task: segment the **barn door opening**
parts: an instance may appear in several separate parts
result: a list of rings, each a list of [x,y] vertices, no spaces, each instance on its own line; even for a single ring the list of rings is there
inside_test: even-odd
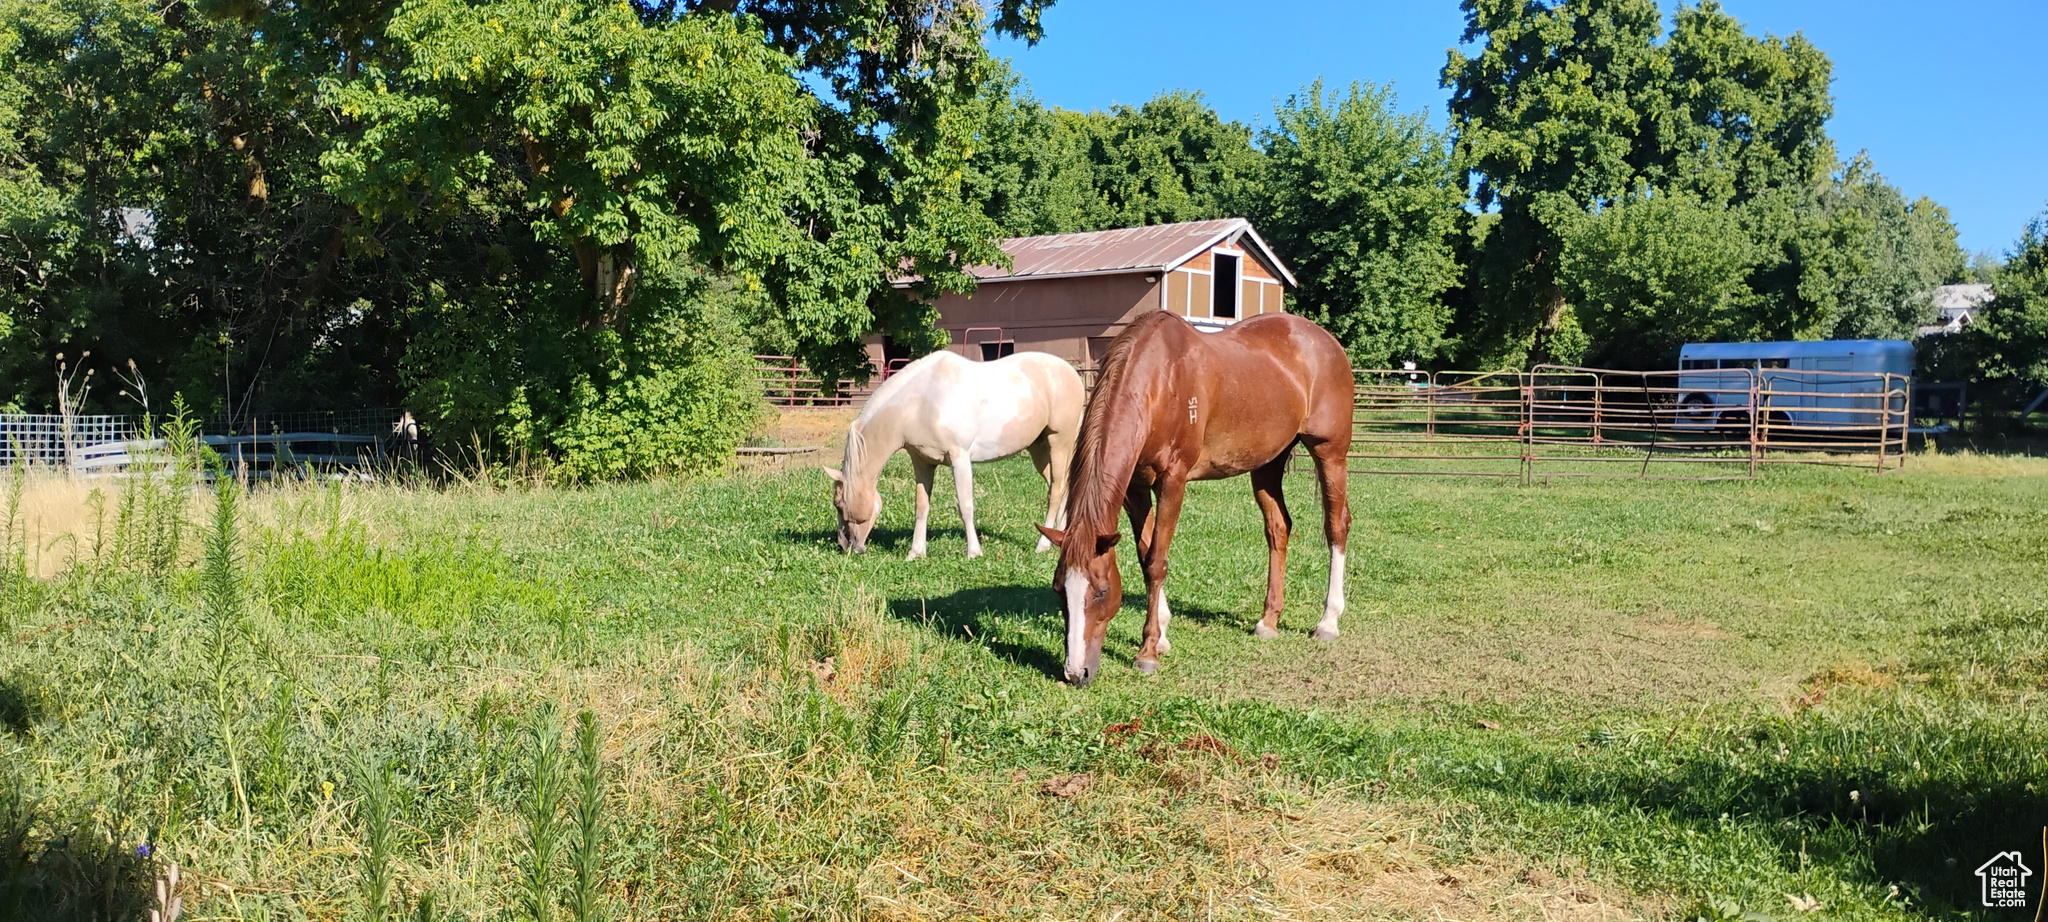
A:
[[[1010,340],[1002,341],[985,341],[978,344],[980,348],[982,361],[992,361],[1015,354],[1015,342]]]
[[[1213,255],[1212,270],[1213,274],[1211,290],[1212,296],[1212,316],[1218,318],[1234,318],[1238,316],[1239,281],[1241,256],[1218,252]]]

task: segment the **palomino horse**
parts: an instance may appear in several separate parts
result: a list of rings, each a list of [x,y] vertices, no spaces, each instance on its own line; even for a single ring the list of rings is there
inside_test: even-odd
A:
[[[1065,677],[1082,686],[1097,676],[1106,626],[1122,605],[1122,582],[1114,553],[1119,505],[1128,513],[1146,582],[1148,614],[1135,664],[1142,672],[1153,672],[1170,645],[1165,633],[1171,616],[1164,590],[1168,557],[1188,481],[1226,478],[1250,472],[1256,499],[1265,516],[1270,565],[1264,612],[1255,632],[1261,638],[1277,637],[1291,522],[1282,494],[1284,473],[1294,444],[1304,444],[1315,463],[1324,507],[1324,529],[1331,553],[1326,607],[1313,637],[1334,640],[1344,608],[1344,569],[1350,519],[1346,496],[1347,460],[1353,428],[1353,375],[1347,356],[1334,337],[1307,319],[1285,314],[1258,315],[1215,333],[1202,333],[1177,316],[1159,311],[1139,318],[1113,341],[1088,408],[1064,530],[1040,529],[1061,550],[1053,581],[1067,621]]]
[[[1045,353],[1020,353],[991,362],[975,362],[943,350],[911,363],[881,384],[849,428],[842,470],[824,469],[834,482],[833,501],[839,517],[838,541],[843,550],[861,553],[883,505],[876,485],[886,461],[900,449],[911,456],[916,482],[914,531],[908,559],[926,556],[930,493],[937,465],[951,465],[970,559],[982,555],[974,518],[972,463],[997,460],[1029,449],[1038,470],[1050,485],[1047,525],[1063,524],[1070,467],[1081,424],[1085,392],[1078,374],[1067,362]],[[1041,538],[1038,551],[1050,546]]]

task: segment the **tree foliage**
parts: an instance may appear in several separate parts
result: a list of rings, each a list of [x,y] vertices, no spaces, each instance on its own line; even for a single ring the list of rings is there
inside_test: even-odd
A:
[[[446,437],[559,460],[577,476],[699,466],[723,450],[656,424],[652,412],[744,422],[753,413],[746,369],[733,362],[756,330],[770,326],[826,374],[863,371],[858,338],[874,329],[934,341],[929,309],[886,284],[905,267],[920,275],[924,295],[971,285],[960,265],[997,259],[996,226],[960,186],[975,127],[968,116],[991,65],[980,40],[986,27],[1035,38],[1045,0],[908,4],[867,0],[622,4],[582,0],[148,3],[137,0],[22,0],[0,8],[0,221],[7,281],[0,292],[2,402],[39,410],[49,400],[48,357],[71,349],[117,365],[132,357],[156,391],[184,391],[212,411],[409,404]],[[620,463],[577,460],[637,412],[655,456]],[[699,426],[729,449],[734,425]]]
[[[1959,333],[1938,337],[1928,359],[1934,379],[1970,382],[1972,402],[2009,411],[2021,408],[2048,387],[2048,213],[2031,220],[2005,260],[1992,273],[1993,299],[1974,312],[1973,324]]]
[[[1830,62],[1805,37],[1754,36],[1712,0],[1664,14],[1656,0],[1464,0],[1467,46],[1448,58],[1449,130],[1436,131],[1377,86],[1302,87],[1261,131],[1219,116],[1196,91],[1086,113],[1047,107],[982,42],[989,31],[1036,40],[1048,0],[306,0],[12,0],[0,13],[0,408],[46,409],[53,353],[85,353],[120,368],[131,357],[156,393],[182,392],[210,411],[406,404],[447,442],[542,459],[568,479],[632,476],[718,464],[758,410],[745,360],[750,347],[792,352],[827,379],[867,374],[862,337],[881,332],[916,352],[943,344],[931,302],[973,287],[965,266],[1003,262],[998,238],[1234,216],[1250,217],[1300,279],[1293,307],[1332,329],[1362,366],[1410,361],[1482,367],[1541,359],[1666,368],[1686,340],[1905,336],[1931,317],[1933,287],[1969,276],[1997,279],[1996,321],[1937,347],[1938,359],[2008,391],[2037,379],[2041,338],[2029,330],[2042,230],[2033,227],[2009,262],[1965,261],[1946,211],[1889,185],[1864,155],[1842,163],[1828,137]]]
[[[1591,346],[1582,360],[1603,367],[1630,367],[1642,357],[1674,354],[1686,342],[1716,340],[1740,326],[1742,314],[1752,307],[1753,295],[1746,283],[1757,254],[1737,215],[1684,193],[1626,200],[1574,221],[1563,229],[1558,271],[1577,326]]]
[[[1319,321],[1339,337],[1360,367],[1389,367],[1402,360],[1426,362],[1436,357],[1451,316],[1444,295],[1459,279],[1453,244],[1466,198],[1452,169],[1447,140],[1419,115],[1397,115],[1391,90],[1357,83],[1342,93],[1326,93],[1319,81],[1283,102],[1260,142],[1266,165],[1258,180],[1264,194],[1247,197],[1246,212],[1272,246],[1290,256],[1300,287],[1294,296],[1294,310]]]
[[[1725,316],[1727,324],[1692,330],[1715,337],[1816,338],[1843,329],[1878,329],[1878,311],[1902,315],[1897,291],[1927,273],[1903,268],[1887,283],[1862,283],[1874,268],[1936,261],[1942,217],[1895,211],[1871,185],[1866,166],[1830,187],[1838,161],[1824,126],[1832,110],[1827,57],[1802,37],[1754,37],[1712,0],[1678,10],[1668,35],[1652,0],[1466,0],[1467,41],[1481,43],[1476,56],[1454,51],[1444,72],[1460,153],[1475,176],[1478,206],[1490,213],[1478,225],[1468,287],[1474,294],[1458,324],[1468,361],[1513,362],[1530,355],[1571,360],[1591,355],[1638,365],[1670,362],[1662,339],[1635,337],[1636,325],[1613,326],[1615,302],[1590,307],[1606,316],[1587,324],[1571,296],[1621,297],[1616,271],[1645,295],[1685,273],[1684,265],[1607,267],[1566,255],[1575,232],[1584,246],[1606,238],[1602,227],[1626,235],[1684,210],[1725,212],[1715,226],[1738,225],[1746,245],[1698,247],[1698,235],[1681,232],[1654,260],[1702,259],[1697,272],[1719,293],[1733,253],[1747,253],[1746,291],[1690,310]],[[1582,329],[1588,338],[1555,339],[1565,329]]]
[[[969,164],[968,190],[1005,231],[1014,235],[1061,233],[1229,217],[1257,194],[1262,158],[1246,125],[1222,119],[1197,93],[1171,90],[1137,107],[1117,105],[1106,111],[1076,112],[1045,108],[1006,70],[993,76],[979,111],[978,153]]]

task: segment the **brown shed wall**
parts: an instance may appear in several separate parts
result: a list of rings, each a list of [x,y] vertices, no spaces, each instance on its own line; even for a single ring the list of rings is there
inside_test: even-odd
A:
[[[1017,351],[1043,351],[1092,369],[1109,341],[1140,313],[1162,307],[1182,316],[1200,320],[1211,317],[1212,250],[1205,250],[1168,273],[1128,272],[1049,279],[983,281],[973,296],[947,294],[937,301],[941,327],[951,334],[951,350],[973,359],[981,359],[979,343],[998,339],[996,330],[977,329],[970,341],[969,328],[1000,328],[1000,339],[1013,342]],[[1248,243],[1232,248],[1242,254],[1239,318],[1284,310],[1283,289],[1276,272],[1263,259],[1257,247]],[[871,337],[867,347],[872,365],[879,370],[884,365],[880,337]]]

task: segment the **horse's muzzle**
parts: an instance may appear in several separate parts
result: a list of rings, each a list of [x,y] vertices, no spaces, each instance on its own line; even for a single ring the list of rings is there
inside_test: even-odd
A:
[[[1065,668],[1064,675],[1066,681],[1077,688],[1083,688],[1090,684],[1099,670],[1085,666],[1078,668],[1069,666]]]

